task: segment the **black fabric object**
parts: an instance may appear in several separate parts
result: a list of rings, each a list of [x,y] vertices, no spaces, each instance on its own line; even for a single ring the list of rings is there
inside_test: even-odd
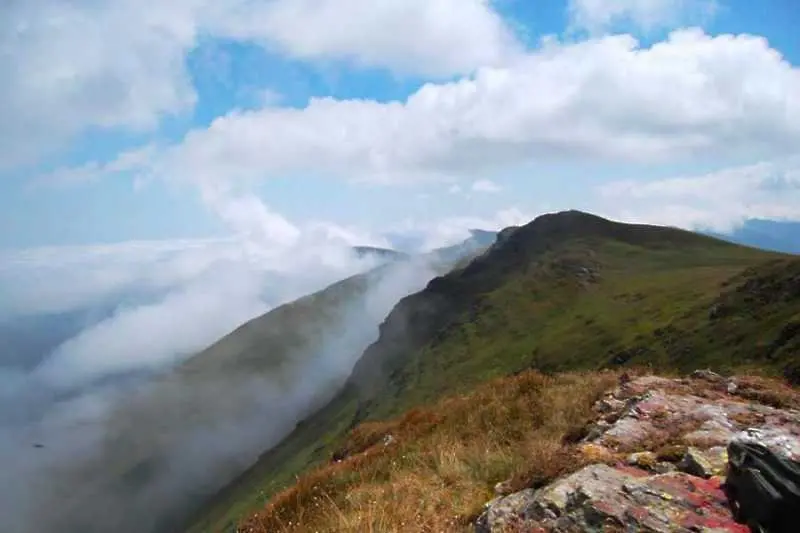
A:
[[[724,487],[736,520],[749,526],[752,531],[759,533],[800,533],[800,464],[775,453],[760,443],[734,440],[728,446],[728,471]]]

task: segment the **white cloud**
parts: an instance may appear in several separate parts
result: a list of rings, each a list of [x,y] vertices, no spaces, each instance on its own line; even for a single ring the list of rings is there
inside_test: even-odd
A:
[[[284,240],[269,229],[251,232],[263,218],[263,213],[252,205],[238,214],[244,230],[235,237],[226,240],[153,243],[130,243],[101,247],[53,248],[10,253],[0,259],[0,285],[4,287],[4,299],[0,317],[101,308],[113,305],[115,310],[61,345],[35,374],[52,386],[82,385],[104,376],[140,370],[158,370],[198,351],[244,322],[276,306],[308,294],[329,284],[376,265],[377,258],[359,258],[350,249],[347,240],[358,237],[352,231],[329,224],[315,223],[308,227],[293,227],[293,241]]]
[[[717,12],[719,8],[717,0],[569,0],[568,7],[570,26],[574,29],[585,29],[592,33],[602,32],[621,25],[629,25],[647,32],[660,28],[670,28],[686,24],[693,24],[707,20]]]
[[[470,230],[477,229],[497,231],[510,226],[522,225],[531,221],[538,214],[530,211],[523,211],[516,207],[510,207],[488,215],[459,216],[425,220],[407,220],[399,224],[389,232],[389,239],[395,247],[408,251],[423,252],[456,244],[470,237]]]
[[[509,66],[480,69],[475,76],[450,83],[426,85],[404,102],[381,103],[365,100],[314,99],[303,109],[269,109],[234,113],[217,119],[208,129],[193,131],[179,144],[170,148],[151,168],[157,175],[214,185],[262,179],[277,175],[324,175],[383,182],[431,179],[482,178],[498,169],[538,159],[649,163],[685,161],[695,158],[727,158],[732,152],[741,157],[763,158],[792,152],[800,141],[800,70],[789,64],[760,37],[723,35],[711,37],[698,30],[674,31],[667,40],[643,49],[631,36],[610,36],[573,44],[552,43]]]
[[[470,71],[483,64],[493,64],[505,58],[515,47],[514,38],[487,0],[399,0],[372,2],[365,0],[178,0],[142,8],[137,0],[77,0],[69,3],[58,0],[13,0],[0,11],[0,49],[9,53],[0,53],[0,113],[4,118],[0,131],[0,170],[37,161],[38,157],[58,149],[89,128],[126,128],[143,131],[155,127],[163,116],[189,110],[197,100],[185,63],[186,55],[196,45],[198,35],[249,40],[280,48],[293,57],[303,59],[349,59],[358,64],[389,68],[417,74],[448,75]]]
[[[0,9],[0,50],[8,51],[0,54],[0,113],[4,118],[0,127],[0,170],[33,161],[40,155],[56,149],[86,127],[147,129],[154,127],[162,114],[189,109],[195,101],[195,94],[183,64],[185,52],[193,45],[196,29],[191,19],[189,2],[153,5],[143,10],[138,2],[119,0],[105,2],[44,0],[12,1]]]
[[[711,229],[724,232],[729,231],[750,218],[789,219],[800,220],[800,156],[785,159],[723,169],[703,175],[678,177],[646,182],[622,181],[606,184],[598,189],[600,201],[599,209],[604,213],[626,221],[658,223],[693,229]]]
[[[217,264],[211,271],[191,280],[186,286],[179,286],[154,303],[120,309],[111,317],[83,331],[59,347],[35,374],[49,384],[57,386],[71,386],[88,383],[97,378],[131,371],[158,370],[197,352],[248,320],[267,311],[269,307],[262,299],[265,273],[241,264]],[[310,284],[309,289],[320,288]]]
[[[499,193],[502,189],[499,185],[492,181],[487,179],[481,179],[483,180],[478,180],[473,183],[471,189],[473,192],[490,193]]]
[[[500,15],[494,11],[489,0],[321,0],[275,0],[271,2],[243,2],[240,10],[229,15],[224,23],[225,33],[242,38],[265,39],[278,44],[288,55],[303,59],[345,59],[364,66],[388,67],[401,72],[445,77],[456,73],[467,73],[479,67],[502,62],[519,50],[514,36]]]

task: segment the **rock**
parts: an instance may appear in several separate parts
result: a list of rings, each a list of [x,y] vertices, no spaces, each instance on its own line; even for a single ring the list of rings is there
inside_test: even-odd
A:
[[[500,496],[504,496],[509,494],[513,492],[511,488],[511,480],[506,480],[498,483],[493,488],[495,495]]]
[[[627,463],[631,465],[646,469],[650,469],[654,467],[658,461],[655,453],[648,451],[644,451],[631,454],[627,457]]]
[[[484,513],[479,518],[476,524],[475,531],[479,533],[490,533],[500,531],[507,527],[521,522],[521,517],[535,497],[535,491],[531,489],[524,490],[504,497],[500,497],[493,500],[486,504]]]
[[[479,532],[493,532],[511,526],[513,531],[533,531],[559,533],[570,531],[602,531],[610,524],[611,530],[682,533],[693,531],[747,533],[748,529],[734,521],[720,485],[727,468],[727,446],[732,440],[755,441],[790,459],[800,460],[800,412],[760,404],[756,396],[748,402],[742,395],[748,388],[744,380],[737,382],[708,370],[699,370],[686,379],[671,379],[653,376],[630,376],[594,405],[597,418],[577,445],[583,464],[591,464],[536,491],[528,490],[491,500],[481,518]]]
[[[774,453],[795,461],[800,461],[800,432],[797,427],[792,428],[788,427],[760,427],[758,428],[748,428],[736,434],[732,439],[737,441],[762,444]]]
[[[727,462],[727,452],[725,447],[717,446],[704,451],[693,447],[689,447],[680,463],[678,465],[678,469],[683,472],[696,476],[705,478],[709,478],[713,476],[721,476],[725,474]]]
[[[626,402],[617,399],[612,396],[612,397],[602,399],[598,401],[597,406],[599,412],[605,414],[616,412],[623,410],[626,406]]]
[[[601,437],[612,425],[604,420],[600,419],[596,423],[589,425],[585,440],[592,441],[597,439]]]
[[[725,381],[725,378],[721,375],[714,372],[709,369],[704,369],[702,370],[696,370],[692,372],[690,376],[695,379],[700,379],[714,383],[721,383]]]
[[[491,502],[482,518],[482,526],[476,530],[483,533],[498,532],[511,525],[515,525],[524,531],[539,528],[544,531],[601,531],[606,525],[629,531],[660,533],[684,533],[713,530],[734,533],[747,533],[748,529],[734,521],[727,507],[727,500],[717,479],[705,480],[679,472],[651,476],[640,469],[592,465],[561,479],[538,491],[528,490]]]
[[[585,458],[587,460],[591,462],[608,462],[614,460],[614,455],[607,447],[594,443],[585,443],[579,447],[579,451]]]
[[[663,461],[655,464],[652,469],[655,473],[664,474],[677,471],[677,466],[669,462]]]

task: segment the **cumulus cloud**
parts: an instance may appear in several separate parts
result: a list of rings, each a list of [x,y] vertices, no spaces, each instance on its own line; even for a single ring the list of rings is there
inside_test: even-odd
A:
[[[197,28],[186,20],[190,19],[188,2],[173,3],[142,9],[137,2],[122,0],[104,2],[41,0],[13,0],[0,11],[0,49],[14,52],[0,54],[0,76],[5,80],[0,89],[0,113],[4,118],[0,131],[0,170],[33,161],[43,153],[59,148],[64,142],[88,127],[112,128],[123,127],[140,130],[154,127],[162,114],[188,109],[194,104],[196,97],[183,63],[185,54],[194,41]]]
[[[150,161],[142,172],[205,185],[244,183],[280,175],[302,176],[310,174],[379,182],[426,180],[483,179],[492,172],[537,160],[651,163],[726,158],[730,153],[757,158],[792,153],[800,140],[800,70],[789,63],[762,38],[748,35],[709,36],[697,29],[674,31],[667,40],[645,48],[629,35],[609,36],[571,44],[551,43],[508,66],[480,68],[474,76],[447,83],[427,84],[403,102],[382,103],[368,100],[313,99],[304,109],[273,108],[233,113],[217,119],[206,129],[197,129]]]
[[[361,65],[385,67],[415,74],[451,75],[500,61],[515,48],[513,37],[487,0],[423,0],[386,2],[314,0],[178,0],[142,9],[136,0],[73,1],[47,0],[10,0],[0,12],[0,49],[14,52],[0,54],[0,113],[4,118],[0,131],[0,170],[35,161],[40,156],[61,148],[71,139],[90,128],[147,130],[156,126],[164,115],[188,111],[198,99],[185,64],[186,54],[197,45],[198,35],[243,40],[281,49],[292,57],[303,59],[350,59]]]
[[[400,72],[436,76],[470,72],[478,67],[500,63],[519,52],[519,47],[507,24],[493,8],[489,0],[386,0],[379,2],[368,0],[277,0],[263,3],[254,12],[251,8],[254,2],[244,2],[242,10],[230,15],[225,24],[226,33],[242,38],[266,39],[274,42],[290,56],[305,59],[347,59],[361,66],[380,67],[387,66]]]
[[[599,209],[616,218],[634,222],[660,223],[691,229],[710,229],[727,233],[748,219],[757,218],[800,220],[800,157],[791,157],[783,159],[736,167],[726,168],[702,175],[683,176],[651,181],[619,181],[606,184],[598,188]]]
[[[629,25],[646,32],[665,27],[670,28],[686,24],[694,24],[708,20],[719,10],[717,0],[568,0],[568,11],[572,29],[585,29],[592,33],[603,32],[622,25]]]

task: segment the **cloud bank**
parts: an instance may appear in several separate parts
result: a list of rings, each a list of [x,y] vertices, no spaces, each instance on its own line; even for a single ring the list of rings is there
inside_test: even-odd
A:
[[[618,219],[633,222],[659,223],[691,229],[711,230],[728,233],[740,226],[748,219],[763,218],[778,220],[800,220],[800,157],[788,157],[754,164],[728,168],[700,175],[681,176],[647,182],[627,181],[615,181],[598,187],[597,192],[600,199],[600,210]]]
[[[698,29],[674,30],[666,40],[645,48],[631,35],[606,36],[575,43],[548,42],[541,48],[502,66],[479,68],[473,76],[446,83],[428,83],[403,101],[313,99],[305,108],[271,108],[234,112],[215,120],[208,128],[191,131],[181,142],[167,147],[139,165],[138,173],[206,186],[225,187],[281,176],[317,175],[385,183],[484,178],[490,173],[515,168],[533,161],[625,162],[632,164],[719,160],[734,151],[742,157],[781,157],[795,152],[800,135],[800,73],[762,38],[749,35],[708,35]]]
[[[11,0],[0,13],[0,49],[15,51],[0,55],[0,77],[6,81],[0,89],[0,114],[6,118],[0,126],[0,171],[33,162],[66,146],[71,139],[91,129],[152,131],[164,117],[190,112],[198,98],[184,59],[198,43],[201,36],[245,42],[281,51],[296,59],[354,62],[358,65],[389,68],[402,73],[445,76],[469,72],[481,65],[498,63],[517,48],[511,31],[486,0],[393,0],[376,3],[365,0],[177,0],[143,10],[136,0],[75,1],[45,0]],[[389,23],[396,31],[384,31]]]
[[[436,272],[424,261],[398,263],[378,270],[364,288],[325,312],[328,323],[296,323],[297,335],[311,339],[273,369],[262,373],[240,369],[238,363],[216,358],[187,373],[179,363],[252,317],[346,277],[375,268],[381,259],[353,253],[352,245],[390,246],[395,235],[375,236],[357,229],[316,222],[297,225],[273,213],[253,196],[213,192],[209,201],[232,230],[231,238],[201,241],[139,242],[104,246],[49,248],[4,253],[0,259],[0,283],[6,295],[0,315],[4,324],[44,316],[49,320],[99,306],[111,307],[33,364],[11,365],[12,358],[0,360],[0,470],[0,513],[5,531],[24,533],[35,531],[128,532],[147,533],[173,530],[203,497],[212,494],[336,392],[366,346],[377,338],[378,326],[399,299],[424,287]],[[400,235],[420,237],[410,248],[421,250],[457,242],[468,235],[466,228],[496,226],[523,215],[510,210],[491,220],[463,218],[442,221],[426,232],[423,225],[399,228]]]

